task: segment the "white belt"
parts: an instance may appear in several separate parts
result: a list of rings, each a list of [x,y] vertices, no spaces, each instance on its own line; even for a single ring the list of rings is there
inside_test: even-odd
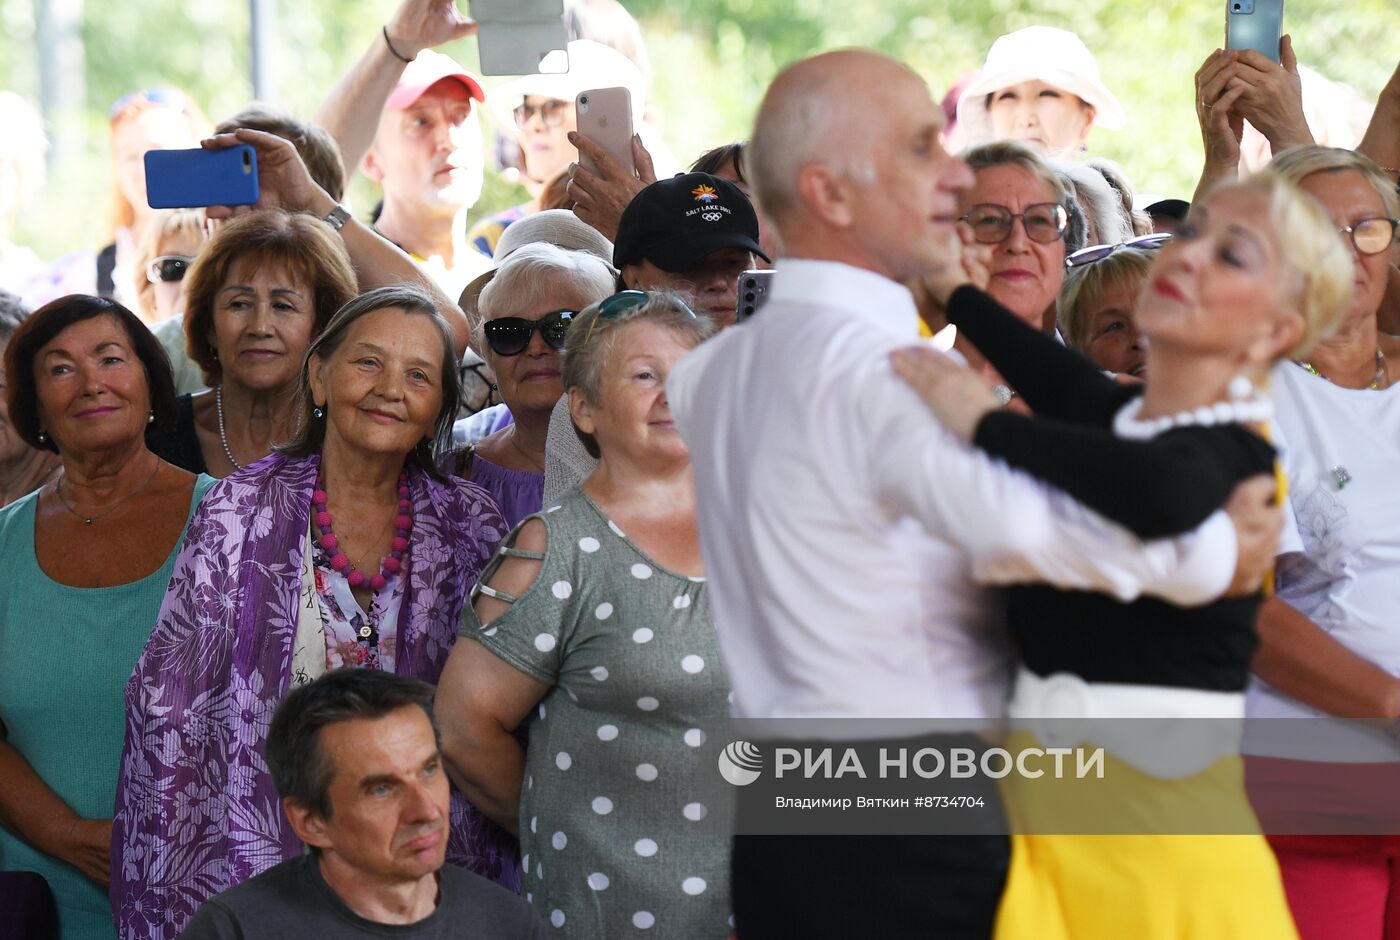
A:
[[[1244,692],[1220,692],[1184,688],[1108,683],[1090,683],[1071,673],[1058,673],[1043,678],[1023,668],[1018,673],[1008,711],[1013,724],[1031,731],[1044,744],[1051,747],[1075,747],[1086,743],[1105,748],[1107,752],[1146,773],[1166,780],[1199,774],[1222,757],[1238,753],[1245,708]]]

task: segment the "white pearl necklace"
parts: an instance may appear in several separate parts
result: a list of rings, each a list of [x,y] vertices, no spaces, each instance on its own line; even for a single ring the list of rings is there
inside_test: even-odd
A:
[[[1144,400],[1139,396],[1124,405],[1113,418],[1113,430],[1120,438],[1140,440],[1150,439],[1172,428],[1188,426],[1211,426],[1235,423],[1242,424],[1262,423],[1272,418],[1274,410],[1271,402],[1267,399],[1255,397],[1237,401],[1223,402],[1152,419],[1139,419]]]

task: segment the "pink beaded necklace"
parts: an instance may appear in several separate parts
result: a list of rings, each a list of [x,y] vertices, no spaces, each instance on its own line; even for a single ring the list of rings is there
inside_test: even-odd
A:
[[[410,514],[411,506],[406,474],[401,473],[398,479],[398,514],[394,521],[396,532],[391,544],[391,553],[381,560],[380,571],[368,579],[354,566],[340,549],[338,537],[334,534],[332,517],[327,508],[328,495],[324,488],[323,478],[319,473],[312,496],[316,524],[320,531],[318,542],[330,557],[330,567],[337,572],[345,572],[348,568],[347,580],[352,589],[357,589],[368,583],[372,590],[378,591],[384,588],[389,578],[402,571],[402,559],[408,547],[408,536],[412,523]]]

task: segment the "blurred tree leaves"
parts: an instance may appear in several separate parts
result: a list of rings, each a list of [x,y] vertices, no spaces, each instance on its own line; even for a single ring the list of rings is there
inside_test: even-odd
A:
[[[654,67],[653,100],[672,148],[684,163],[707,147],[746,135],[764,88],[779,67],[818,50],[853,45],[874,47],[906,61],[927,78],[936,97],[963,73],[978,67],[992,41],[1004,32],[1038,22],[1077,30],[1097,56],[1106,81],[1129,110],[1129,126],[1122,132],[1097,131],[1091,149],[1121,162],[1139,188],[1166,193],[1188,193],[1199,167],[1200,143],[1194,119],[1192,76],[1204,57],[1223,42],[1223,0],[852,0],[622,0],[643,23]],[[48,254],[92,244],[107,179],[105,110],[125,91],[166,83],[187,89],[217,121],[249,100],[246,0],[143,0],[139,3],[87,1],[84,14],[89,106],[83,120],[85,151],[57,168],[48,186],[22,220],[20,236]],[[278,103],[309,117],[340,74],[361,54],[393,7],[393,0],[279,0],[274,56]],[[1400,4],[1393,0],[1289,0],[1285,19],[1301,61],[1373,98],[1400,58]],[[0,46],[0,82],[37,101],[32,4],[43,0],[0,0],[6,39]],[[519,197],[518,189],[492,184],[483,213]],[[469,66],[477,62],[474,40],[444,50]],[[360,208],[374,194],[361,182],[354,189]]]

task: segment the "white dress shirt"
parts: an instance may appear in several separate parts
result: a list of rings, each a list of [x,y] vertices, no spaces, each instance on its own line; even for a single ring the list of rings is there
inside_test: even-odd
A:
[[[890,350],[919,342],[917,310],[906,288],[873,273],[833,262],[781,260],[766,306],[753,319],[706,342],[679,362],[668,380],[669,405],[693,456],[702,549],[721,646],[735,691],[735,712],[741,718],[994,718],[1003,715],[1011,662],[998,611],[978,585],[1038,582],[1107,593],[1127,601],[1145,592],[1184,604],[1201,604],[1223,593],[1234,572],[1236,545],[1233,524],[1220,512],[1189,537],[1146,544],[1044,484],[968,446],[948,434],[888,364]]]

